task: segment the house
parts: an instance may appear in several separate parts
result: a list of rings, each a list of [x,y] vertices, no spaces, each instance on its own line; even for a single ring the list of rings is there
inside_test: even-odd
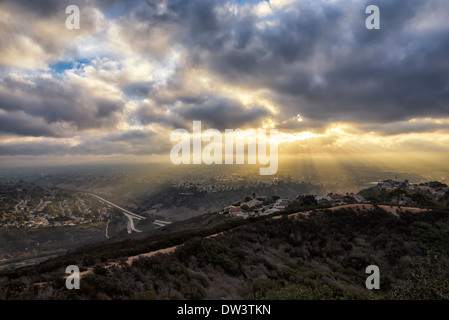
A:
[[[332,201],[331,197],[325,196],[315,196],[315,199],[317,202],[325,200],[330,201]]]
[[[427,191],[433,194],[434,192],[435,194],[435,190],[432,188],[428,186],[417,186],[416,189],[423,191]]]
[[[286,207],[291,202],[287,199],[279,199],[274,203],[277,205]]]
[[[335,194],[337,195],[332,195],[330,196],[331,200],[332,203],[337,204],[343,204],[344,202],[344,197],[346,196]]]
[[[288,205],[288,201],[287,203],[284,199],[280,199],[278,200],[277,200],[275,204],[273,206],[274,209],[276,209],[280,211],[284,211],[284,210]]]
[[[259,200],[255,199],[253,199],[249,201],[241,204],[241,205],[245,204],[249,206],[250,207],[251,207],[262,204],[263,202]]]
[[[230,214],[234,214],[234,215],[238,213],[242,213],[244,212],[243,209],[242,209],[239,207],[232,207],[234,208],[230,208],[227,210],[229,213]]]
[[[355,194],[350,195],[359,203],[361,203],[366,202],[365,198],[363,196]]]
[[[243,212],[240,212],[234,213],[235,218],[236,217],[247,218],[248,216],[247,214],[242,211]]]
[[[259,214],[262,215],[268,215],[282,211],[276,208],[271,208],[273,209],[269,209]]]

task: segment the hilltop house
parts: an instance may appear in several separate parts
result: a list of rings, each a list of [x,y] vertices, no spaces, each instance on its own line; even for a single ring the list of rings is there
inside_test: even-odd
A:
[[[335,194],[330,196],[331,200],[332,203],[335,204],[341,205],[344,204],[344,197],[346,196],[342,195]]]
[[[261,216],[266,215],[268,215],[282,211],[276,208],[272,208],[270,209],[263,211],[265,212],[260,213]]]
[[[261,201],[256,199],[252,199],[252,200],[245,202],[241,203],[241,205],[247,204],[250,208],[255,206],[260,205],[264,202]]]
[[[355,194],[350,195],[359,203],[361,203],[366,202],[365,198],[363,196]]]

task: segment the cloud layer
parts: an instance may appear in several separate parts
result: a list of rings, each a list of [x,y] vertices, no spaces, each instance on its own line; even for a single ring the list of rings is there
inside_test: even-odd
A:
[[[314,147],[328,149],[329,142],[336,149],[343,147],[342,134],[357,137],[370,135],[373,145],[378,137],[405,146],[404,139],[412,143],[418,134],[431,143],[431,134],[449,135],[449,61],[446,56],[449,49],[449,2],[442,0],[405,2],[400,0],[380,1],[274,0],[270,1],[172,0],[128,1],[19,1],[1,2],[0,10],[0,155],[77,154],[105,155],[116,154],[162,154],[169,150],[169,132],[176,128],[191,128],[192,120],[202,120],[205,126],[218,129],[275,127],[292,138],[303,132],[313,133],[318,141]],[[65,29],[65,6],[77,4],[81,11],[81,30]],[[372,4],[378,5],[381,13],[381,30],[365,29],[365,8]],[[447,139],[442,138],[434,148],[447,153]],[[340,127],[339,135],[331,130]]]

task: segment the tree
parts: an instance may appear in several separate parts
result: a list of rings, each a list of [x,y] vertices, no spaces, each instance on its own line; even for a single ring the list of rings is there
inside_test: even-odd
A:
[[[448,206],[449,208],[449,191],[446,191],[444,195],[441,196],[438,200],[441,202],[445,203],[447,208]]]
[[[307,196],[302,196],[298,197],[298,201],[299,201],[301,206],[305,207],[316,206],[318,205],[318,203],[313,195],[305,195]]]
[[[289,211],[299,211],[305,209],[313,208],[319,205],[318,204],[318,203],[313,195],[309,195],[305,196],[302,195],[297,197],[297,199],[293,201],[287,206],[286,210]]]
[[[419,192],[414,194],[411,197],[414,202],[416,202],[416,204],[423,206],[427,206],[432,204],[432,199],[428,196],[422,193]]]
[[[365,196],[365,200],[368,201],[373,204],[377,204],[380,203],[380,199],[376,196],[371,194],[372,195],[369,195]]]
[[[390,191],[389,195],[392,197],[396,197],[396,202],[399,206],[399,202],[402,195],[407,195],[407,191],[401,188],[398,188],[391,191]]]
[[[393,299],[406,300],[445,300],[449,299],[449,275],[444,265],[439,261],[437,257],[430,257],[429,252],[427,258],[418,258],[414,260],[408,270],[405,271],[406,278],[393,287],[392,296]]]
[[[348,195],[346,195],[343,199],[345,203],[350,204],[355,204],[357,201],[352,197]]]
[[[330,201],[326,199],[320,199],[322,200],[318,201],[318,205],[321,207],[325,207],[325,208],[329,207],[333,206],[332,205],[331,201]]]

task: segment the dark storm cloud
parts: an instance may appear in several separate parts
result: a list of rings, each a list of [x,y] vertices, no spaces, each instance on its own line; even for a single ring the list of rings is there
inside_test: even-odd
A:
[[[144,131],[134,130],[129,132],[119,134],[115,133],[99,137],[92,137],[88,139],[83,139],[78,145],[71,148],[67,153],[81,155],[109,155],[120,154],[140,155],[167,154],[171,148],[171,144],[169,140],[166,136],[156,134],[150,131]]]
[[[128,131],[124,133],[112,134],[109,136],[105,138],[105,140],[114,142],[115,141],[132,141],[144,139],[149,138],[155,135],[155,133],[153,132],[144,132],[140,130],[131,130],[133,131]]]
[[[400,134],[405,133],[427,133],[431,132],[436,133],[449,133],[449,123],[440,123],[431,121],[425,120],[419,122],[413,121],[407,121],[397,122],[393,125],[389,124],[375,124],[377,125],[367,124],[361,125],[357,127],[365,132],[372,132],[378,135],[387,136]]]
[[[181,118],[178,114],[169,114],[165,112],[165,106],[161,107],[156,107],[146,102],[142,102],[139,106],[136,111],[135,111],[129,115],[127,121],[132,125],[147,125],[153,123],[155,123],[167,126],[171,128],[185,128],[186,126],[185,120]]]
[[[57,80],[42,78],[35,79],[33,83],[27,82],[19,81],[6,77],[0,83],[0,109],[10,112],[15,112],[20,111],[26,115],[44,119],[46,123],[51,124],[59,122],[65,122],[79,130],[114,127],[117,124],[119,115],[123,108],[123,102],[96,96],[86,89],[76,84],[72,84],[61,82]],[[43,131],[41,135],[46,135]]]
[[[200,101],[191,101],[180,108],[177,111],[182,117],[191,121],[200,120],[210,127],[215,128],[219,130],[223,130],[227,128],[235,128],[253,126],[259,125],[261,120],[270,113],[265,108],[256,105],[249,108],[244,106],[237,101],[221,97],[202,97]]]
[[[165,154],[171,150],[171,143],[167,137],[157,135],[152,132],[135,130],[124,133],[115,133],[98,136],[93,136],[81,138],[76,145],[71,145],[54,140],[50,141],[38,141],[22,142],[2,143],[0,140],[0,156],[28,156],[30,155],[41,156],[56,155],[54,156],[77,155],[117,155],[121,154],[140,155]]]
[[[380,4],[383,23],[380,31],[369,31],[362,27],[353,26],[354,34],[350,42],[344,38],[349,35],[339,31],[349,31],[333,27],[335,21],[325,20],[320,24],[317,21],[308,28],[297,29],[297,33],[309,33],[314,24],[325,25],[323,30],[307,40],[309,48],[314,48],[311,53],[301,52],[295,59],[299,61],[322,53],[329,67],[312,70],[292,68],[291,72],[287,71],[281,75],[275,73],[266,84],[275,90],[275,96],[288,95],[292,103],[285,105],[286,112],[297,111],[307,118],[326,121],[391,122],[419,117],[446,117],[449,113],[449,83],[447,75],[449,71],[449,64],[445,56],[449,48],[449,29],[430,33],[411,33],[404,30],[404,24],[420,10],[424,2],[418,1],[404,9],[404,1],[390,1],[386,9]],[[314,84],[314,76],[319,76],[323,82]],[[338,50],[345,50],[345,55],[340,54]],[[444,9],[449,10],[447,4]]]
[[[63,155],[69,153],[69,148],[67,145],[59,144],[52,143],[47,141],[41,142],[26,142],[10,143],[6,144],[0,143],[0,156],[17,156],[40,155]]]
[[[281,108],[280,119],[300,113],[306,119],[317,121],[391,122],[405,120],[417,117],[445,117],[449,115],[449,61],[446,56],[449,49],[449,32],[447,25],[428,31],[413,27],[412,22],[415,17],[429,9],[427,1],[408,2],[393,0],[389,1],[362,1],[354,4],[342,1],[331,4],[312,1],[302,1],[294,6],[299,10],[281,11],[274,14],[277,24],[260,29],[256,28],[256,18],[250,14],[242,17],[229,13],[218,17],[216,8],[223,4],[213,1],[168,1],[169,17],[176,17],[175,23],[179,23],[184,45],[188,47],[192,64],[207,68],[228,81],[250,88],[271,88],[273,98]],[[381,11],[381,30],[366,30],[365,25],[365,8],[370,4],[377,4]],[[424,19],[432,19],[431,13],[435,11],[449,11],[448,2],[434,1],[434,5]],[[215,112],[196,107],[206,117]],[[198,116],[192,111],[185,111],[185,115]]]
[[[296,10],[279,10],[266,19],[274,23],[258,29],[257,23],[261,21],[254,13],[237,14],[222,9],[227,4],[222,1],[182,1],[168,0],[165,14],[158,14],[155,6],[143,5],[131,16],[141,22],[150,21],[175,26],[176,34],[173,39],[185,46],[189,54],[189,61],[193,66],[210,70],[228,82],[252,89],[268,88],[281,109],[277,121],[282,122],[298,113],[318,126],[319,122],[344,121],[384,123],[405,120],[417,117],[446,117],[449,113],[449,83],[447,75],[449,71],[449,61],[446,57],[449,47],[449,31],[446,26],[429,31],[410,30],[412,21],[418,15],[429,10],[429,1],[419,0],[412,3],[398,0],[323,3],[314,1],[301,1],[293,5]],[[381,12],[381,30],[367,30],[365,26],[365,8],[371,4],[379,5]],[[213,104],[208,108],[198,105],[181,111],[182,117],[211,117],[221,108]],[[449,11],[449,3],[440,1],[431,1],[435,4],[423,19],[432,19],[431,13],[435,11]]]
[[[204,125],[213,128],[221,130],[228,128],[234,128],[256,126],[260,124],[261,120],[270,113],[262,106],[254,105],[247,107],[235,100],[218,96],[203,95],[201,96],[179,98],[164,105],[156,108],[144,102],[129,118],[130,122],[136,122],[144,125],[152,123],[166,124],[172,128],[180,128],[191,129],[192,121],[202,120]],[[170,113],[163,112],[170,109]]]
[[[39,137],[43,136],[52,137],[56,137],[60,135],[52,128],[42,119],[37,118],[29,116],[23,113],[14,112],[12,113],[0,113],[0,132],[14,134],[21,136],[28,136]]]
[[[128,96],[133,97],[138,99],[140,98],[144,98],[148,96],[152,89],[153,84],[150,82],[137,82],[139,83],[132,82],[134,83],[129,83],[123,86],[122,91]]]
[[[65,8],[69,5],[81,5],[86,3],[88,1],[82,0],[41,0],[37,1],[27,0],[15,0],[10,2],[10,4],[18,7],[22,10],[33,12],[39,15],[44,16],[48,16],[62,12],[65,13]]]
[[[448,115],[449,92],[447,76],[449,69],[449,63],[446,57],[449,47],[449,30],[443,28],[428,32],[409,32],[409,22],[428,8],[429,1],[419,0],[409,4],[399,0],[383,1],[339,1],[332,3],[301,1],[293,5],[294,10],[279,10],[266,19],[274,23],[258,29],[257,23],[262,21],[253,12],[234,13],[224,7],[229,3],[217,0],[205,1],[201,0],[135,1],[124,3],[107,0],[94,2],[105,12],[116,11],[116,15],[125,17],[131,26],[134,20],[145,24],[149,32],[156,26],[167,26],[166,33],[173,33],[173,41],[183,44],[189,54],[190,63],[197,67],[206,68],[228,81],[250,88],[267,88],[272,90],[272,98],[278,102],[282,111],[278,123],[300,112],[304,119],[330,121],[390,122],[425,116],[440,117]],[[381,12],[381,29],[372,31],[365,29],[365,8],[371,4],[379,5]],[[126,94],[139,98],[149,94],[150,87],[144,83],[124,85],[123,89]],[[449,11],[448,2],[434,0],[432,11]],[[44,1],[37,12],[55,11],[54,1]],[[135,43],[145,43],[145,31],[140,31],[132,36]],[[22,0],[18,5],[34,7],[36,3]],[[182,116],[198,116],[191,107]],[[164,122],[169,122],[169,118],[149,116]],[[209,117],[211,113],[199,106],[199,110]],[[163,3],[165,10],[158,9]],[[318,56],[323,62],[316,62]]]

